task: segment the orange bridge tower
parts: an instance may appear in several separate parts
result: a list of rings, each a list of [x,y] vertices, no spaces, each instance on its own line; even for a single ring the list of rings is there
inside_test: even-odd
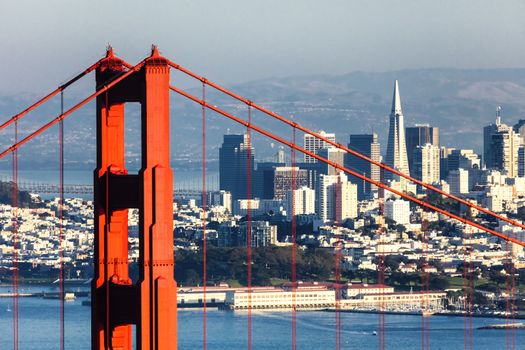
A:
[[[94,174],[95,241],[94,260],[95,275],[92,285],[92,350],[132,350],[132,325],[136,325],[136,349],[173,350],[177,348],[176,286],[174,279],[173,234],[173,192],[172,171],[170,167],[170,126],[169,80],[170,76],[168,61],[159,55],[157,48],[153,46],[152,53],[134,73],[97,98],[97,167]],[[124,104],[128,102],[138,102],[141,106],[141,168],[138,174],[128,174],[125,162],[124,136],[125,114]],[[128,268],[128,208],[139,208],[139,281],[131,281]],[[113,55],[112,49],[108,48],[106,57],[96,71],[97,90],[102,88],[110,81],[127,70],[123,61]]]

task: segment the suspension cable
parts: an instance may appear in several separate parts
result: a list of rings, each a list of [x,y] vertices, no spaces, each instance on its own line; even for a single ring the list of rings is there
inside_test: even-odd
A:
[[[252,108],[248,104],[248,121],[246,124],[246,141],[247,145],[246,158],[246,170],[247,174],[246,181],[247,212],[246,234],[247,254],[247,278],[248,300],[248,315],[247,319],[248,343],[248,350],[252,350],[252,330],[253,326],[252,313],[252,246],[253,242],[252,233],[252,214],[251,210],[252,194],[252,179],[251,168],[252,164],[251,143],[251,128],[250,126],[252,122]]]
[[[292,297],[292,350],[296,350],[297,346],[297,303],[297,229],[296,206],[295,207],[297,185],[296,162],[296,152],[295,148],[291,148],[291,191],[290,196],[292,205],[291,206],[291,223],[292,245],[291,267]],[[295,146],[296,142],[296,129],[294,126],[292,129],[293,134],[292,141]],[[301,195],[301,201],[305,200]]]
[[[19,245],[18,228],[18,208],[19,204],[18,181],[18,152],[16,149],[12,154],[12,208],[13,212],[12,233],[13,255],[13,274],[12,278],[13,290],[13,349],[18,350],[19,342],[19,277],[18,254]],[[14,127],[14,142],[16,143],[18,139],[18,122],[15,120]]]
[[[64,350],[65,324],[64,296],[65,298],[64,289],[64,122],[62,118],[59,123],[59,207],[58,205],[59,213],[59,247],[58,251],[59,255],[59,283],[60,291],[59,295],[60,311],[60,350]],[[64,114],[64,94],[62,89],[60,96],[61,114]]]
[[[206,162],[206,108],[201,105],[202,129],[202,172],[202,195],[201,199],[202,203],[202,244],[203,266],[203,349],[206,350],[207,344],[207,304],[206,306],[207,301],[206,297],[207,287],[207,234],[206,230],[207,226],[207,203]],[[206,84],[202,83],[202,97],[203,101],[206,101]]]

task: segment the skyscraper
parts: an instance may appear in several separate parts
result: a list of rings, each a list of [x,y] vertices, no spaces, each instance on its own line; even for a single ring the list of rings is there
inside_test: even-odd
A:
[[[386,158],[386,164],[391,167],[406,174],[409,174],[409,168],[406,145],[405,136],[404,118],[401,105],[398,82],[396,79],[394,86],[394,91],[392,104],[392,108],[389,120],[389,131]],[[388,180],[394,178],[393,174],[389,172],[385,172],[385,176]]]
[[[373,133],[374,134],[356,134],[350,135],[350,141],[347,148],[354,150],[367,157],[378,162],[381,162],[380,147],[377,134]],[[380,180],[380,170],[379,166],[373,165],[363,159],[347,153],[345,157],[345,166],[348,168],[379,182]],[[349,175],[349,180],[353,183],[357,184],[358,194],[359,200],[364,199],[372,193],[372,192],[377,190],[376,186],[371,184],[356,177]]]
[[[418,146],[423,146],[429,144],[438,147],[440,146],[439,141],[439,130],[437,127],[433,127],[428,124],[416,124],[415,126],[406,128],[406,144],[408,161],[409,165],[409,169],[414,173],[414,153]]]
[[[484,127],[484,161],[487,168],[492,169],[496,169],[504,172],[507,176],[512,178],[518,176],[518,150],[521,140],[518,134],[508,125],[501,123],[501,118],[499,114],[499,106],[495,123]]]
[[[313,136],[309,134],[304,134],[303,141],[304,148],[309,152],[316,153],[318,149],[319,149],[331,146],[324,141]],[[326,138],[330,140],[335,142],[335,134],[331,133],[327,133],[323,130],[316,132]],[[304,156],[304,163],[317,163],[317,159],[306,154]]]
[[[220,189],[231,192],[232,200],[243,199],[247,198],[247,191],[248,175],[249,171],[253,176],[254,162],[254,150],[250,143],[250,152],[248,152],[248,138],[246,134],[243,135],[224,135],[224,139],[219,151],[219,167]]]
[[[298,167],[276,167],[274,173],[274,199],[283,200],[285,199],[286,192],[295,189],[308,185],[308,172],[305,170]],[[293,183],[296,186],[293,189]]]
[[[322,148],[318,149],[316,153],[320,156],[332,162],[342,166],[344,165],[344,160],[346,151],[342,150],[338,148],[329,146],[329,147]],[[318,174],[335,175],[342,171],[341,170],[323,162],[318,162],[317,164]]]

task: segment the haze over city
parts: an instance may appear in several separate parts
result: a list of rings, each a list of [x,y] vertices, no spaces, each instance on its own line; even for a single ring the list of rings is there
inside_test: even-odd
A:
[[[525,339],[525,231],[525,33],[524,2],[395,0],[367,1],[187,0],[74,2],[51,0],[39,4],[23,1],[0,4],[0,39],[3,45],[0,96],[0,348],[104,350],[249,349],[430,349],[518,349]]]

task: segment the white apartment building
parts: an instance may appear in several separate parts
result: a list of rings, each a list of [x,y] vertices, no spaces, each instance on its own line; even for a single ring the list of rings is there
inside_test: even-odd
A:
[[[422,146],[417,146],[415,150],[414,159],[414,169],[411,169],[415,177],[424,182],[429,184],[438,183],[440,180],[440,148],[436,146],[429,143]]]
[[[337,222],[341,223],[345,220],[357,217],[357,207],[358,203],[357,198],[357,185],[350,183],[347,177],[344,173],[340,173],[337,175],[328,175],[322,174],[319,176],[317,200],[319,219],[325,222]]]
[[[394,200],[389,200],[385,202],[384,207],[384,213],[385,217],[389,218],[397,223],[402,225],[406,225],[410,224],[410,203],[407,201],[399,199]]]
[[[315,190],[312,189],[306,186],[300,188],[292,191],[287,191],[285,198],[285,206],[288,220],[292,220],[291,219],[293,215],[302,215],[315,214]]]

